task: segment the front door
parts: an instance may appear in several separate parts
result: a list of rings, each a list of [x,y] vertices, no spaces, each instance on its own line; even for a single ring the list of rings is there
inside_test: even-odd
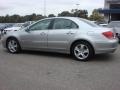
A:
[[[37,22],[38,23],[31,25],[33,26],[30,26],[29,30],[28,30],[23,33],[22,34],[21,38],[22,42],[22,47],[25,48],[38,49],[42,49],[47,48],[48,33],[49,28],[51,21],[51,19],[46,19],[48,20],[44,20]]]

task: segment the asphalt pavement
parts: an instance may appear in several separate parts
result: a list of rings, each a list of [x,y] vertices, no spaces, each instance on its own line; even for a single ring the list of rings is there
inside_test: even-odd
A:
[[[82,62],[74,60],[71,56],[65,54],[51,53],[40,52],[30,51],[24,51],[19,54],[13,54],[15,55],[8,53],[0,44],[0,90],[120,90],[120,45],[118,48],[116,52],[112,54],[110,54],[96,55],[94,58],[87,62]]]

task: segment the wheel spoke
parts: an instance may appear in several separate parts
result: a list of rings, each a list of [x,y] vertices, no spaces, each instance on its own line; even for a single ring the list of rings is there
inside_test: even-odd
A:
[[[17,45],[16,41],[12,40],[11,39],[8,43],[8,47],[11,52],[16,52],[18,46]]]
[[[10,41],[9,43],[9,47],[13,46],[12,45]]]
[[[74,50],[75,56],[79,59],[84,59],[88,57],[89,55],[89,50],[87,46],[83,44],[80,44],[76,46]]]
[[[89,51],[88,49],[87,49],[83,51],[84,55],[86,52],[88,55]]]
[[[80,48],[82,50],[83,50],[85,46],[86,45],[82,45],[81,43]]]
[[[81,54],[79,51],[76,55],[79,57]]]
[[[87,56],[83,53],[81,53],[82,58],[86,58]]]
[[[77,46],[75,49],[75,51],[80,52],[80,50]]]
[[[17,48],[17,44],[16,44],[12,47]]]

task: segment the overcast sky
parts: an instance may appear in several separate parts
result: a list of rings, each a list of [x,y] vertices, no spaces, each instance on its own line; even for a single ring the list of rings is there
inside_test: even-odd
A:
[[[24,15],[28,15],[34,13],[38,14],[42,14],[43,16],[44,12],[44,0],[0,0],[0,16],[8,14],[11,15],[15,14]],[[75,5],[79,3],[80,4],[78,8],[81,9],[85,9],[88,10],[89,14],[91,13],[93,9],[98,8],[103,8],[104,6],[104,0],[46,0],[46,11],[47,15],[52,13],[56,15],[61,12],[64,11],[71,11],[69,10],[77,8],[77,5]]]

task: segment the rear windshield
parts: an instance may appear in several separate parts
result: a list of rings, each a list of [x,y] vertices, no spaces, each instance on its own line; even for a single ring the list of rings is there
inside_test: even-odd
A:
[[[100,26],[91,21],[84,19],[79,18],[80,20],[80,21],[84,22],[84,23],[89,25],[91,27],[100,27]]]
[[[97,28],[101,27],[91,21],[85,19],[79,18],[80,23],[79,21],[79,23],[80,27],[78,28],[83,29],[89,29],[93,28]]]

